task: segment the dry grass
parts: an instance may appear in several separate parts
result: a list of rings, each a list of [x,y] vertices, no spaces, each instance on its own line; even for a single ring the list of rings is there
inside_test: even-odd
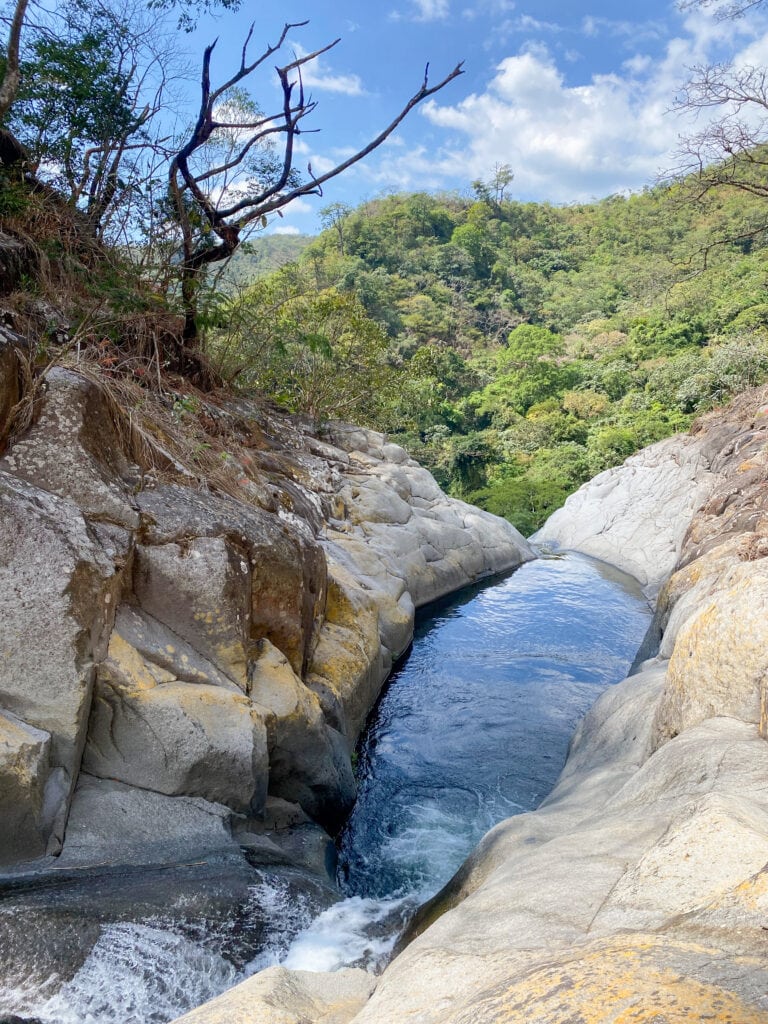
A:
[[[23,273],[10,292],[0,296],[0,320],[26,341],[27,349],[18,351],[21,398],[0,428],[0,437],[14,439],[27,430],[36,416],[46,377],[54,366],[68,367],[93,383],[104,397],[129,457],[147,471],[212,486],[227,493],[238,493],[238,477],[243,470],[231,453],[248,430],[223,415],[210,394],[219,380],[202,353],[186,351],[182,342],[183,318],[170,306],[167,297],[143,279],[125,256],[94,239],[82,214],[67,205],[55,191],[42,186],[26,188],[16,182],[14,194],[0,204],[0,230],[23,244]]]
[[[180,377],[163,376],[163,388],[151,387],[128,376],[106,374],[98,363],[85,359],[78,360],[73,352],[61,364],[77,373],[97,387],[108,408],[127,457],[156,478],[213,489],[242,499],[244,466],[250,462],[248,437],[253,434],[253,425],[222,409],[218,402]]]

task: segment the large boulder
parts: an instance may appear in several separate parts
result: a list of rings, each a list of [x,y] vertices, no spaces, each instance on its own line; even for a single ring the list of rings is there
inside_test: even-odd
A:
[[[669,663],[666,690],[655,717],[654,742],[657,746],[703,720],[722,715],[758,724],[761,719],[761,705],[768,681],[768,646],[766,642],[765,624],[768,620],[768,560],[738,563],[718,581],[719,585],[696,610],[679,630]]]
[[[615,565],[632,575],[642,584],[650,596],[654,596],[677,562],[687,529],[695,513],[722,480],[721,476],[712,470],[712,454],[701,438],[682,435],[661,441],[632,456],[621,466],[599,474],[567,499],[563,508],[554,513],[531,539],[537,544],[554,545],[562,549],[578,550]]]
[[[0,706],[32,727],[50,735],[49,770],[46,786],[43,834],[53,852],[60,846],[70,794],[76,780],[85,741],[95,669],[105,655],[110,630],[121,587],[121,570],[126,552],[123,538],[114,541],[90,527],[75,504],[0,471],[0,648],[4,653],[0,681]],[[7,829],[0,831],[0,849],[10,843],[10,850],[1,855],[5,860],[20,852],[19,840]],[[39,839],[28,850],[31,856],[39,851]],[[36,795],[30,813],[39,805]]]
[[[247,697],[214,686],[168,683],[133,689],[103,675],[99,680],[94,697],[82,768],[92,775],[169,795],[199,796],[244,813],[260,813],[266,798],[269,766],[264,718]]]
[[[143,491],[135,497],[143,519],[143,536],[149,549],[176,544],[180,557],[186,557],[192,538],[204,550],[203,541],[226,543],[228,560],[249,590],[247,615],[239,607],[235,610],[245,616],[240,623],[247,630],[247,640],[255,642],[265,638],[282,650],[298,674],[302,674],[310,657],[322,619],[325,600],[326,567],[322,549],[305,522],[292,515],[289,521],[248,504],[249,488],[243,488],[243,502],[230,496],[207,493],[174,484],[162,484]]]
[[[140,607],[145,613],[162,622],[174,633],[193,646],[207,660],[246,692],[250,659],[250,614],[251,582],[249,562],[221,537],[194,537],[186,545],[174,544],[137,547],[134,575],[134,591]]]
[[[261,655],[253,668],[250,691],[252,700],[265,711],[269,746],[269,790],[272,795],[299,804],[318,821],[332,828],[336,827],[351,808],[356,790],[351,768],[349,744],[341,733],[328,724],[316,694],[296,676],[286,657],[268,642],[264,640]]]

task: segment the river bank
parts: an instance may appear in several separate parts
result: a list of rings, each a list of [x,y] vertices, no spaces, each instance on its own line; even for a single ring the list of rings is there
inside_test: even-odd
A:
[[[600,556],[651,568],[642,583],[659,593],[647,653],[657,650],[636,673],[601,697],[576,732],[566,766],[554,791],[538,811],[508,819],[489,833],[424,915],[425,928],[376,980],[363,972],[343,972],[324,990],[322,976],[271,969],[184,1019],[186,1024],[319,1021],[389,1024],[394,1020],[422,1024],[560,1024],[570,1017],[597,1024],[627,1019],[640,1022],[711,1020],[739,1024],[768,1021],[765,927],[768,913],[768,756],[765,681],[767,676],[768,432],[765,391],[743,396],[731,409],[705,418],[694,435],[661,443],[585,486],[560,514],[560,523],[577,522],[582,541],[564,529],[562,539]],[[552,545],[560,536],[553,526],[541,534]]]

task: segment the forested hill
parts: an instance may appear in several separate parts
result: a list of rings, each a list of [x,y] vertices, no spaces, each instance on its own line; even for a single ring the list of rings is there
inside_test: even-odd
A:
[[[327,212],[328,229],[304,250],[298,262],[255,284],[235,311],[234,326],[219,337],[219,357],[244,383],[258,384],[287,405],[319,416],[357,419],[391,432],[453,492],[513,520],[524,531],[533,529],[580,483],[643,446],[687,426],[694,415],[768,375],[765,202],[742,192],[722,190],[695,202],[686,183],[564,208],[504,200],[488,185],[476,184],[474,198],[419,194],[391,195],[351,211],[338,205]]]

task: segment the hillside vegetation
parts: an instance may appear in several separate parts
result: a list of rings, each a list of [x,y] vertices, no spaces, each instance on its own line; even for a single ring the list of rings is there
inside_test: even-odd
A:
[[[355,210],[334,211],[330,227],[303,251],[299,261],[257,282],[236,300],[220,299],[212,348],[225,378],[265,390],[283,404],[319,418],[346,417],[386,430],[430,468],[450,492],[510,518],[524,532],[533,530],[582,482],[646,445],[687,427],[695,415],[768,376],[765,201],[726,189],[694,202],[687,183],[566,207],[509,201],[478,181],[474,196],[402,194],[376,199]]]

